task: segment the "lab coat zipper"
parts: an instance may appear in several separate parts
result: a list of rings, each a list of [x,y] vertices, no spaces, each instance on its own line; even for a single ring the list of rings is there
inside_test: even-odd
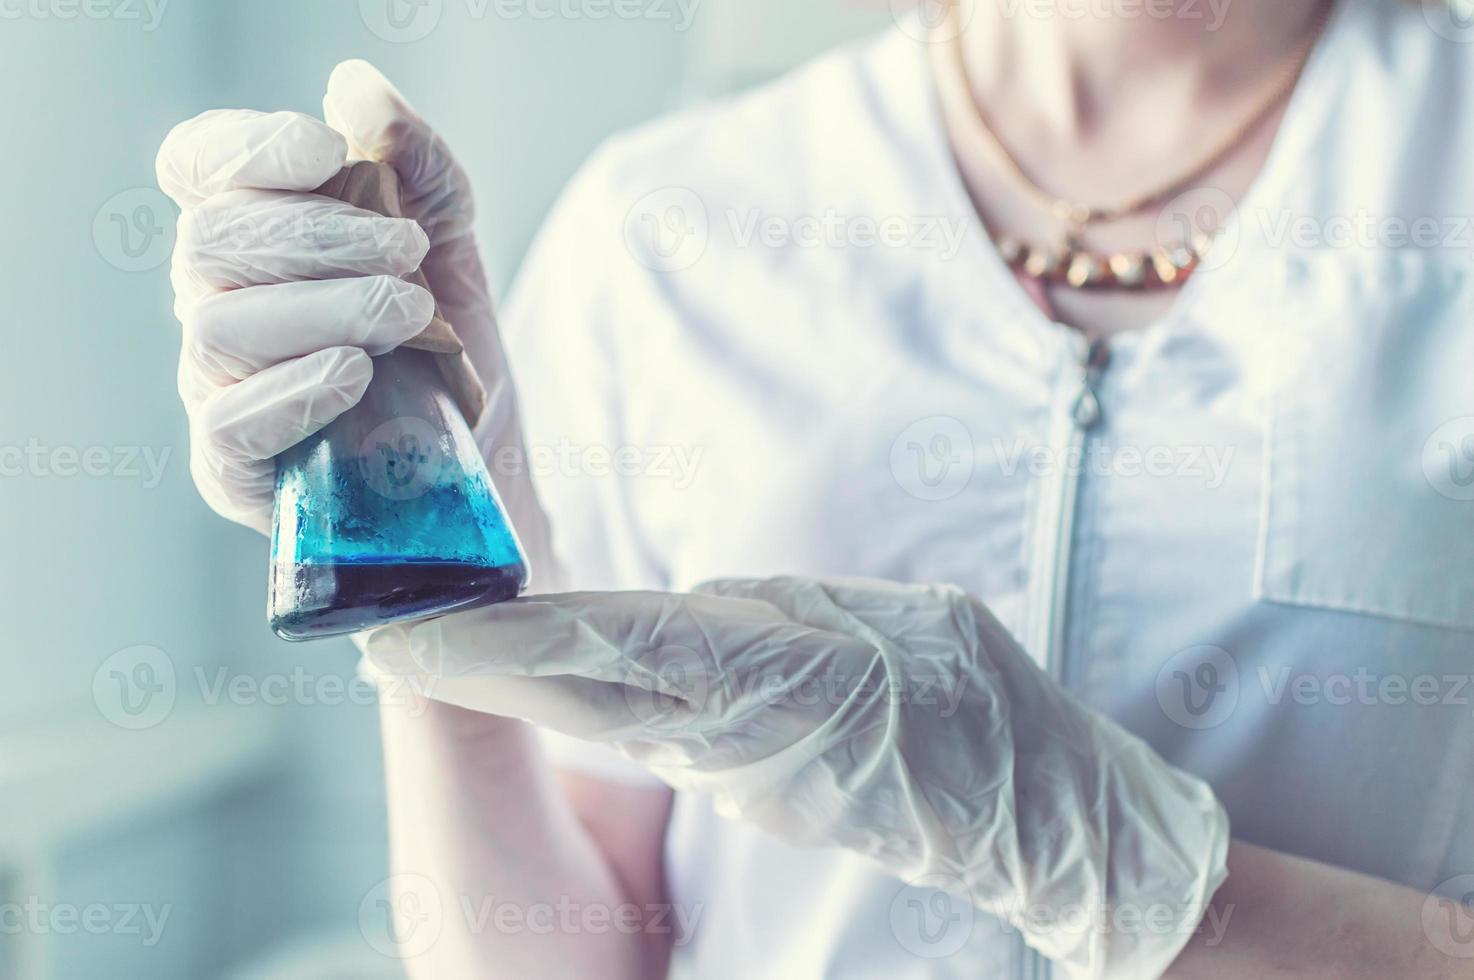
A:
[[[1051,425],[1050,442],[1056,453],[1049,484],[1040,494],[1048,510],[1041,513],[1033,552],[1034,568],[1040,572],[1032,604],[1036,612],[1030,616],[1032,648],[1042,657],[1044,670],[1063,683],[1063,659],[1074,524],[1080,478],[1084,468],[1084,451],[1091,432],[1099,425],[1103,417],[1098,388],[1109,359],[1109,346],[1103,338],[1089,342],[1081,362],[1082,375],[1079,386],[1060,402]],[[1025,980],[1051,980],[1052,962],[1031,948],[1025,948]]]
[[[1060,679],[1074,516],[1079,481],[1084,465],[1084,452],[1089,433],[1099,425],[1103,417],[1098,388],[1109,359],[1109,347],[1103,339],[1090,342],[1080,363],[1082,373],[1079,385],[1058,401],[1048,440],[1055,457],[1048,473],[1049,484],[1039,492],[1043,505],[1038,518],[1032,557],[1033,580],[1037,584],[1031,597],[1030,646],[1042,659],[1042,665],[1054,676]]]

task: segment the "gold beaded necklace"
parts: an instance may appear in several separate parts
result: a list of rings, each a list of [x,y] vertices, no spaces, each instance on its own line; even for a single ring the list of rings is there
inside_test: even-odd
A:
[[[1112,205],[1093,205],[1052,194],[1034,181],[994,131],[974,94],[960,40],[963,32],[956,22],[957,3],[949,3],[945,18],[936,28],[950,38],[975,120],[1008,174],[1032,202],[1067,226],[1054,246],[1030,245],[1011,235],[995,235],[995,243],[1004,261],[1029,277],[1050,284],[1061,284],[1080,289],[1118,289],[1135,290],[1179,286],[1193,271],[1212,245],[1213,229],[1200,231],[1188,240],[1143,250],[1096,253],[1083,246],[1082,237],[1087,226],[1112,222],[1169,201],[1227,157],[1238,144],[1261,125],[1292,92],[1334,7],[1334,0],[1324,0],[1314,24],[1286,64],[1274,89],[1247,117],[1188,170],[1164,184]]]

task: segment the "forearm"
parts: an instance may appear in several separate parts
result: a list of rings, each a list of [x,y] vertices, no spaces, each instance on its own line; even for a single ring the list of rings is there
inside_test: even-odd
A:
[[[1474,958],[1456,958],[1439,951],[1425,929],[1426,894],[1381,879],[1234,841],[1228,854],[1229,878],[1217,892],[1196,934],[1168,972],[1168,980],[1235,980],[1273,980],[1278,977],[1322,977],[1348,980],[1389,977],[1474,978]],[[1454,936],[1474,934],[1474,910],[1446,902],[1434,911],[1429,928],[1453,929]]]
[[[382,710],[388,789],[392,870],[399,880],[435,891],[441,912],[423,927],[439,932],[427,949],[417,936],[401,940],[410,977],[516,977],[548,975],[645,978],[653,975],[649,938],[616,926],[616,911],[630,905],[618,878],[570,806],[542,758],[534,731],[522,722],[484,715],[429,700],[413,705],[386,705]],[[603,928],[583,927],[597,920]]]

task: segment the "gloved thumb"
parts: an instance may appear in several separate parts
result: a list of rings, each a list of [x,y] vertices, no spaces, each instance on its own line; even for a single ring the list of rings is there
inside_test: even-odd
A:
[[[350,159],[382,161],[393,166],[401,179],[401,202],[406,216],[417,220],[429,236],[432,247],[470,233],[475,210],[469,180],[445,144],[386,77],[367,61],[352,58],[337,65],[331,74],[323,102],[325,122],[347,139]]]

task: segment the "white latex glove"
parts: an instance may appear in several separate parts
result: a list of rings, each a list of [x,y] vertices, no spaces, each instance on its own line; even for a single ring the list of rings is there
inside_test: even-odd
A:
[[[549,594],[360,636],[370,671],[416,677],[438,701],[527,721],[612,746],[680,789],[712,793],[722,813],[751,821],[783,840],[800,845],[836,844],[869,856],[903,879],[950,888],[1017,926],[1031,944],[1077,977],[1144,978],[1160,975],[1181,950],[1225,874],[1228,828],[1224,811],[1207,785],[1167,765],[1145,743],[1083,707],[1039,669],[983,605],[956,588],[782,578],[713,581],[686,595],[641,592]],[[1175,928],[1143,926],[1166,906]]]
[[[385,78],[365,61],[346,61],[333,70],[323,103],[326,122],[293,112],[213,110],[178,125],[166,137],[155,163],[159,184],[182,208],[171,274],[184,335],[177,382],[190,419],[192,476],[209,506],[231,520],[269,532],[274,484],[274,456],[322,427],[359,401],[373,373],[370,356],[387,352],[425,328],[435,308],[431,293],[398,278],[419,267],[488,389],[488,408],[477,436],[483,448],[520,439],[513,398],[472,226],[473,202],[467,178],[445,145]],[[404,219],[391,219],[310,193],[353,158],[389,162],[400,176]],[[525,478],[497,483],[525,545],[540,544],[542,518]]]

